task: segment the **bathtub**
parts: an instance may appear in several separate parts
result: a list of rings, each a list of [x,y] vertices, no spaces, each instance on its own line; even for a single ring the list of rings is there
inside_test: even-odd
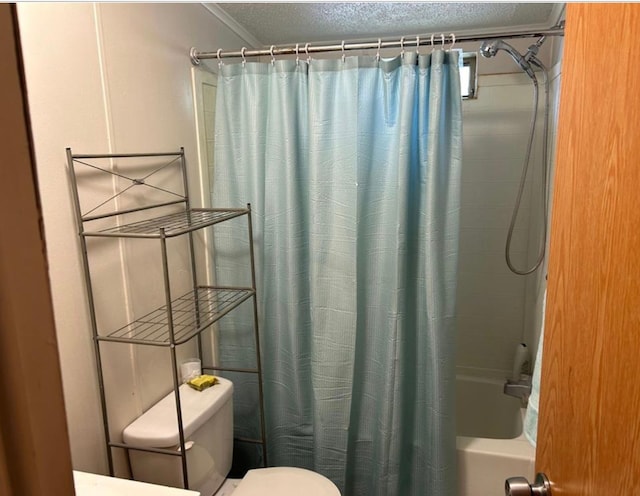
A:
[[[522,433],[524,410],[519,399],[503,395],[503,380],[462,375],[458,375],[456,381],[457,423],[458,496],[496,496],[504,494],[504,482],[506,478],[514,476],[523,476],[533,481],[534,473],[535,450],[526,439]]]

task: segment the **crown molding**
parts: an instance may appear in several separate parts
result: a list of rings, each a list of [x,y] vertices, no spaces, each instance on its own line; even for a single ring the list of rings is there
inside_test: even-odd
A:
[[[207,10],[247,43],[248,47],[255,48],[259,48],[263,46],[261,42],[232,17],[228,14],[220,7],[214,3],[201,3]]]

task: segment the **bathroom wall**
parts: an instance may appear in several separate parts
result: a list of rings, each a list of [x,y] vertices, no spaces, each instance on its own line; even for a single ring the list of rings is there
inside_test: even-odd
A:
[[[229,29],[200,4],[101,4],[19,3],[18,12],[46,242],[74,469],[106,473],[106,460],[93,351],[79,247],[66,170],[65,147],[71,147],[76,153],[141,152],[174,150],[184,145],[190,169],[191,192],[197,192],[198,157],[189,50],[193,45],[201,49],[234,48],[249,44]],[[110,242],[98,242],[91,245],[99,324],[106,330],[116,329],[131,317],[163,303],[157,245]],[[122,428],[170,389],[168,350],[108,343],[102,348],[113,435],[118,436]],[[184,245],[175,245],[175,260],[182,285],[188,280]],[[127,475],[122,456],[117,459],[120,475]],[[196,195],[195,206],[203,201]],[[194,352],[186,348],[181,355]]]

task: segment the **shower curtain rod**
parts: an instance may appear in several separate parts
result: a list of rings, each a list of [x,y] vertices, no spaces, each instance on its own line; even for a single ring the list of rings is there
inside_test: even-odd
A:
[[[443,45],[450,43],[504,39],[555,36],[564,36],[564,22],[556,26],[546,29],[534,31],[507,31],[499,33],[482,35],[474,34],[465,34],[458,36],[453,34],[414,35],[393,40],[379,40],[371,41],[335,44],[329,45],[312,45],[308,43],[300,44],[291,46],[273,46],[263,49],[248,49],[244,46],[242,50],[224,51],[220,49],[214,52],[200,52],[195,48],[191,48],[190,55],[193,64],[198,65],[203,59],[214,59],[246,57],[286,55],[297,54],[306,56],[313,53],[371,49],[396,48],[407,48],[420,46]]]

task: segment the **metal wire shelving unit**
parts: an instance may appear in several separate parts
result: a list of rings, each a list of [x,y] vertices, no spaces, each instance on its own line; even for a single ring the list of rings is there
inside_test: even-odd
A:
[[[131,449],[181,457],[183,487],[189,489],[188,467],[179,390],[180,382],[178,372],[177,347],[196,338],[199,358],[203,357],[200,334],[226,315],[248,300],[252,300],[256,358],[256,368],[234,368],[203,364],[203,370],[237,372],[257,374],[260,411],[261,439],[242,438],[238,440],[262,445],[263,466],[267,466],[267,448],[265,431],[263,385],[258,322],[251,208],[190,208],[184,150],[166,153],[101,154],[75,154],[67,147],[67,160],[80,242],[98,377],[109,473],[114,476],[113,448]],[[170,353],[179,437],[179,450],[139,446],[111,440],[100,343],[106,342],[166,347]],[[87,243],[88,238],[132,238],[157,240],[160,245],[165,301],[154,310],[115,330],[103,331],[98,325]],[[243,216],[247,218],[251,280],[250,287],[237,287],[202,285],[198,283],[193,233],[197,231]],[[167,239],[187,235],[191,270],[192,289],[177,297],[172,297]],[[115,193],[97,201],[91,197],[92,205],[83,212],[82,186],[105,174],[111,178]],[[172,174],[181,184],[181,191],[153,184],[152,176],[162,172]],[[129,160],[146,164],[137,174],[128,173],[117,164]],[[149,188],[157,195],[168,197],[140,203],[140,189]],[[135,194],[134,208],[119,208],[125,196]],[[89,229],[95,221],[109,224],[96,229]],[[129,222],[131,215],[146,217]],[[178,210],[165,214],[166,209]],[[126,171],[137,169],[135,165]],[[79,172],[81,167],[86,174]]]

